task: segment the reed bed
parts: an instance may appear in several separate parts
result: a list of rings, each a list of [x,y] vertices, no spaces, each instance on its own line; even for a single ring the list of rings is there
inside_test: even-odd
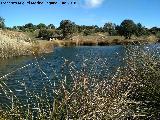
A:
[[[21,84],[25,92],[26,99],[24,103],[10,88],[9,88],[5,82],[6,77],[0,80],[0,85],[1,89],[10,102],[9,106],[4,104],[0,111],[0,119],[5,120],[21,119],[54,120],[83,119],[104,120],[121,120],[132,119],[136,120],[145,119],[158,119],[160,116],[160,110],[159,112],[160,104],[160,86],[159,82],[160,78],[159,56],[157,56],[158,50],[155,50],[154,53],[156,52],[156,56],[150,52],[150,49],[142,45],[143,46],[126,46],[126,55],[124,59],[126,66],[122,67],[118,67],[115,73],[111,74],[107,69],[107,58],[105,59],[98,58],[94,61],[92,57],[90,60],[84,59],[81,69],[78,69],[75,64],[71,61],[64,59],[64,64],[61,66],[63,75],[60,79],[55,82],[50,82],[53,80],[48,79],[47,75],[40,67],[38,60],[35,65],[39,69],[46,79],[42,81],[47,81],[47,84],[43,83],[44,85],[41,92],[39,93],[34,89],[30,91],[27,86],[27,81],[22,81]],[[66,68],[69,68],[69,78],[65,73]],[[100,67],[98,72],[96,71],[97,67]],[[100,72],[102,67],[105,71]],[[32,82],[34,88],[36,83]],[[91,67],[88,71],[89,65]]]
[[[0,35],[0,58],[6,58],[14,56],[25,55],[29,54],[30,52],[31,44],[28,42],[23,41],[25,40],[12,39],[4,35]]]
[[[124,40],[120,39],[116,39],[118,38],[113,39],[107,38],[103,39],[105,38],[100,38],[96,37],[98,38],[94,37],[96,38],[91,38],[87,39],[81,38],[69,40],[56,40],[52,42],[54,46],[102,46],[117,45],[132,45],[139,44],[150,43],[154,43],[155,41],[144,40],[142,39],[143,40],[135,39],[128,40],[122,39]]]
[[[34,55],[42,53],[46,53],[54,51],[53,50],[53,44],[49,41],[48,41],[44,43],[38,42],[39,41],[34,41],[29,38],[28,38],[23,34],[18,32],[6,31],[0,31],[0,58],[4,59],[16,56],[17,56]]]

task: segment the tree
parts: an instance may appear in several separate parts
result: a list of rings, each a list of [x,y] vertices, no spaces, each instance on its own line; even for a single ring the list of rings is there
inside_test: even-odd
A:
[[[94,33],[101,32],[102,32],[101,28],[99,26],[95,25],[92,27],[94,27],[93,30]]]
[[[40,29],[45,29],[46,27],[46,25],[42,23],[41,23],[37,25],[37,28]]]
[[[5,19],[1,17],[0,18],[0,28],[3,28],[1,29],[5,28]]]
[[[120,31],[123,36],[127,39],[131,39],[131,37],[134,33],[135,35],[136,29],[136,24],[131,20],[125,20],[121,23],[120,27]]]
[[[12,30],[12,28],[10,27],[6,27],[7,30]]]
[[[25,31],[32,32],[36,30],[36,26],[31,23],[26,24],[24,25]]]
[[[103,26],[104,31],[109,33],[110,37],[112,35],[114,35],[116,34],[116,30],[115,29],[116,25],[112,23],[105,23],[104,28]]]
[[[143,27],[141,23],[138,23],[136,26],[136,31],[135,35],[138,36],[138,37],[143,35],[146,34],[145,27]]]
[[[160,31],[156,33],[156,37],[160,39]]]
[[[27,28],[31,28],[31,30],[34,26],[32,23],[28,23],[27,25],[26,23],[24,27]]]
[[[55,26],[52,24],[50,24],[46,27],[48,27],[48,29],[55,29]]]
[[[26,32],[25,31],[25,27],[23,26],[17,26],[18,30]]]
[[[75,31],[75,27],[76,27],[75,23],[69,20],[63,20],[60,22],[60,26],[59,29],[62,30],[63,38],[70,38]]]
[[[91,33],[93,32],[89,29],[85,29],[83,32],[83,35],[86,36],[93,34]]]
[[[13,30],[18,30],[18,27],[17,26],[13,26]]]
[[[99,32],[104,32],[104,31],[103,27],[99,27]]]
[[[123,36],[122,27],[118,25],[116,25],[115,29],[118,35]]]
[[[48,40],[54,36],[55,32],[55,30],[49,29],[40,29],[38,36],[38,37],[42,37],[44,39],[48,39]]]
[[[152,34],[156,35],[158,31],[159,33],[160,29],[160,28],[154,27],[153,27],[149,30]]]

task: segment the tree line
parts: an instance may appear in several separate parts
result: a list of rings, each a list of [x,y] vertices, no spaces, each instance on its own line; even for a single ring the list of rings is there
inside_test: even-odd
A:
[[[84,35],[85,36],[100,32],[106,33],[104,32],[106,32],[111,36],[123,36],[127,39],[131,39],[131,36],[134,35],[138,37],[143,36],[154,35],[160,38],[160,28],[157,27],[147,28],[140,23],[137,23],[137,24],[132,20],[129,19],[123,20],[121,24],[119,25],[117,25],[114,23],[109,22],[105,23],[103,27],[100,27],[96,25],[89,26],[83,25],[78,25],[73,22],[69,20],[63,20],[60,22],[60,26],[57,28],[52,24],[46,25],[43,23],[41,23],[37,25],[31,24],[33,23],[28,23],[22,26],[14,26],[11,28],[5,26],[5,19],[1,17],[0,18],[0,28],[5,29],[16,30],[26,32],[33,32],[38,30],[39,33],[38,36],[44,39],[47,39],[55,37],[57,38],[66,39],[71,38],[74,33],[80,33]]]

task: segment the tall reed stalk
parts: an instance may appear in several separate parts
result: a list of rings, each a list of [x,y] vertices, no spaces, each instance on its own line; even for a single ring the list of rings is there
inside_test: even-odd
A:
[[[0,80],[0,86],[1,90],[7,97],[11,104],[9,105],[5,105],[4,104],[5,108],[1,108],[0,113],[0,118],[3,120],[25,119],[50,120],[65,120],[72,119],[79,120],[83,119],[104,120],[120,120],[133,119],[137,120],[144,119],[158,119],[160,116],[160,83],[160,67],[159,56],[158,51],[154,50],[152,54],[148,47],[143,46],[126,46],[126,53],[124,60],[126,65],[122,67],[118,67],[115,73],[107,77],[105,75],[108,71],[102,74],[95,71],[95,67],[93,63],[91,68],[88,73],[87,69],[91,62],[86,59],[83,63],[81,71],[76,68],[73,62],[65,60],[62,69],[69,68],[70,77],[63,73],[63,79],[59,80],[53,83],[47,76],[44,71],[40,67],[38,60],[36,65],[44,76],[46,76],[48,83],[43,83],[44,85],[40,94],[34,88],[31,92],[27,87],[25,81],[21,83],[24,89],[26,96],[27,102],[23,102],[7,85],[4,79]],[[102,61],[100,58],[95,61],[95,65],[100,65],[105,68],[105,65],[107,65],[107,61]],[[36,87],[32,81],[33,87],[37,88]]]

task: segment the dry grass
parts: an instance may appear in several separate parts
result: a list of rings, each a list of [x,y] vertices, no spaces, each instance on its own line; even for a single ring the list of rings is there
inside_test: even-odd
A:
[[[159,83],[160,81],[160,77],[159,58],[157,58],[145,50],[140,47],[135,48],[137,49],[133,49],[127,48],[128,52],[125,59],[127,62],[127,66],[123,68],[118,68],[114,76],[110,78],[111,82],[107,82],[110,80],[103,80],[99,78],[90,77],[85,74],[79,75],[74,74],[75,79],[71,85],[67,86],[66,80],[62,81],[62,82],[58,88],[57,93],[57,97],[55,101],[56,105],[57,105],[53,112],[57,120],[62,118],[69,119],[95,119],[95,120],[99,119],[112,120],[137,119],[135,120],[151,118],[156,119],[160,116],[159,106],[160,108],[160,87]]]
[[[118,68],[116,73],[106,79],[104,78],[100,78],[96,71],[94,74],[89,74],[86,72],[89,63],[85,59],[84,61],[82,70],[77,70],[74,66],[73,62],[65,61],[63,67],[65,70],[65,66],[70,68],[70,72],[71,77],[69,80],[65,75],[63,80],[56,84],[54,88],[52,88],[53,96],[51,102],[48,96],[48,86],[51,86],[53,84],[46,85],[42,95],[38,95],[37,93],[29,91],[25,85],[27,99],[28,103],[24,106],[12,92],[8,92],[10,94],[11,106],[9,106],[7,110],[2,110],[0,115],[1,119],[40,119],[38,120],[51,119],[55,120],[64,119],[79,119],[110,120],[116,120],[135,119],[135,120],[152,118],[157,119],[159,115],[160,99],[159,95],[160,95],[159,85],[160,79],[159,58],[157,58],[151,54],[150,54],[149,50],[143,49],[143,47],[134,47],[134,49],[130,48],[130,46],[126,46],[126,56],[124,59],[127,63],[126,67]],[[107,61],[103,61],[97,60],[95,64],[105,65]],[[1,88],[5,91],[6,85],[2,80],[1,83]],[[34,97],[35,103],[31,103],[30,99],[33,99]],[[7,95],[7,91],[5,92]]]
[[[97,34],[88,36],[76,35],[70,40],[55,40],[51,41],[43,40],[33,40],[35,36],[29,35],[26,33],[18,32],[14,31],[2,30],[0,32],[0,58],[6,58],[14,56],[26,55],[30,55],[32,54],[36,55],[42,53],[47,53],[52,52],[54,47],[59,46],[95,46],[97,45],[102,46],[115,44],[117,45],[121,44],[123,45],[132,44],[136,44],[140,42],[142,43],[151,42],[155,42],[156,38],[153,36],[151,36],[147,38],[138,38],[140,39],[135,38],[130,40],[125,40],[124,37],[118,36],[108,36],[104,34],[98,33]],[[32,36],[32,39],[30,39],[30,37],[27,36]]]
[[[53,50],[56,45],[56,43],[51,41],[37,41],[37,42],[32,44],[33,46],[32,45],[32,50],[30,50],[37,54],[44,53],[48,53],[53,52]]]
[[[2,58],[6,58],[14,56],[24,55],[28,55],[30,53],[29,48],[30,50],[31,44],[28,42],[23,41],[25,40],[16,39],[12,38],[14,39],[12,39],[9,37],[1,33],[0,36],[0,57]]]
[[[54,43],[57,47],[57,45],[60,46],[93,46],[100,45],[98,46],[114,45],[126,45],[131,44],[148,43],[152,43],[156,42],[156,37],[152,36],[148,37],[134,38],[133,36],[133,39],[124,39],[124,37],[118,36],[108,36],[96,34],[96,35],[85,36],[79,35],[73,36],[72,39],[68,40],[55,40]]]
[[[151,43],[155,42],[155,40],[156,42],[158,38],[155,38],[157,37],[152,35],[148,37],[147,36],[147,41]]]
[[[30,41],[32,40],[20,32],[16,32],[10,31],[6,30],[8,31],[0,31],[0,58],[7,58],[15,56],[32,55],[32,54],[34,55],[42,53],[46,53],[54,51],[53,50],[53,43],[48,41],[43,42],[42,40],[41,42],[35,41]]]
[[[83,70],[77,70],[71,62],[65,60],[64,65],[70,68],[70,73],[71,79],[67,79],[67,76],[53,87],[51,83],[45,86],[42,93],[40,95],[34,91],[29,91],[25,85],[23,85],[27,98],[27,102],[23,103],[16,95],[6,84],[4,80],[0,78],[0,87],[1,89],[7,97],[11,104],[4,108],[0,108],[0,119],[4,120],[25,119],[35,119],[44,120],[51,119],[55,120],[64,119],[81,119],[108,120],[141,119],[146,119],[150,118],[157,119],[160,115],[159,116],[160,98],[160,70],[159,55],[158,58],[150,54],[149,50],[144,49],[143,50],[144,46],[131,48],[126,45],[126,56],[124,60],[127,64],[125,67],[117,69],[117,72],[107,78],[101,78],[97,76],[101,76],[94,71],[94,75],[88,74],[86,71],[88,65],[85,60],[83,64]],[[3,34],[0,34],[0,48],[1,50],[0,57],[5,58],[22,55],[34,54],[34,55],[48,51],[52,51],[53,46],[64,46],[87,45],[98,45],[121,44],[126,44],[135,42],[135,40],[122,42],[122,39],[116,38],[108,38],[88,36],[84,38],[79,37],[72,39],[74,40],[53,41],[27,42],[24,40],[19,40],[15,38],[11,38]],[[53,94],[52,98],[48,97],[49,92]],[[98,65],[100,65],[98,60],[94,62]],[[108,61],[103,61],[101,64],[105,63]],[[18,70],[23,70],[26,66]],[[44,75],[46,74],[40,69]],[[51,92],[48,90],[52,88]],[[34,102],[32,101],[34,98]]]

